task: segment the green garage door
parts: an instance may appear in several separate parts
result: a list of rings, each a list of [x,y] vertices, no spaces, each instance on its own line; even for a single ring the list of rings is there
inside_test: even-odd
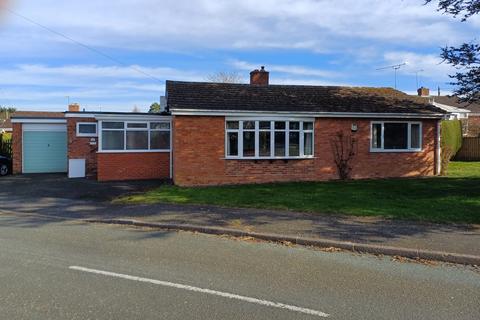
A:
[[[23,173],[46,173],[67,172],[67,134],[65,125],[28,125],[24,124],[23,139]]]

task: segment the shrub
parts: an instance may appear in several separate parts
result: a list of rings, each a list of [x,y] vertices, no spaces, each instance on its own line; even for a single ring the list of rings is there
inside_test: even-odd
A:
[[[352,170],[352,165],[351,163],[354,158],[356,154],[357,144],[356,140],[350,135],[345,134],[340,130],[331,140],[330,142],[335,162],[339,176],[340,180],[346,180],[350,179],[350,175]]]

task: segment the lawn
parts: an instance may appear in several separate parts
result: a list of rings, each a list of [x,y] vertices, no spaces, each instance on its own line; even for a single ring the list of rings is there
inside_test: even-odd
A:
[[[254,185],[188,188],[172,186],[163,186],[145,193],[120,198],[115,202],[128,203],[150,203],[205,204],[229,207],[247,207],[288,210],[327,214],[341,214],[361,216],[381,216],[391,218],[437,222],[480,223],[480,162],[451,162],[448,177],[440,177],[409,179],[366,180],[356,181],[302,182]]]

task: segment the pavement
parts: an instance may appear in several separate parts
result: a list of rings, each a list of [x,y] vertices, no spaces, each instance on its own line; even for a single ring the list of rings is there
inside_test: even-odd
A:
[[[328,239],[334,241],[343,241],[378,246],[434,251],[464,255],[480,256],[480,225],[465,225],[425,223],[391,220],[373,217],[357,217],[313,214],[294,212],[267,210],[224,208],[210,206],[161,204],[151,205],[115,205],[109,201],[120,195],[142,191],[161,185],[160,181],[119,182],[103,183],[87,180],[70,180],[61,175],[25,175],[23,176],[12,176],[0,179],[0,213],[32,214],[47,216],[51,219],[37,219],[32,216],[29,223],[33,226],[69,219],[133,219],[148,223],[186,224],[202,226],[226,228],[257,233],[270,233],[296,237],[306,237],[314,239]]]
[[[52,219],[48,217],[34,217],[0,214],[0,314],[3,319],[252,319],[338,319],[480,319],[480,274],[477,268],[455,265],[406,263],[392,259],[342,252],[324,252],[303,247],[291,247],[262,242],[237,241],[228,238],[184,232],[146,230]]]

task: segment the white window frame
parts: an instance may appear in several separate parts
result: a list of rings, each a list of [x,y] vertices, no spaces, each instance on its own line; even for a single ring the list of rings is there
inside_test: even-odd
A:
[[[403,152],[421,152],[423,149],[423,127],[421,121],[371,121],[370,128],[370,152],[388,153]],[[385,124],[387,123],[396,123],[407,124],[407,141],[408,145],[407,149],[384,149],[384,138]],[[381,124],[381,148],[374,148],[373,143],[373,126],[377,124]],[[419,125],[419,148],[411,148],[411,129],[412,125]]]
[[[170,152],[172,144],[172,136],[171,131],[172,125],[170,120],[162,120],[140,121],[134,120],[130,121],[126,120],[103,120],[98,122],[98,128],[99,146],[98,153],[138,153],[161,152]],[[124,129],[112,129],[106,128],[105,131],[123,131],[124,145],[124,149],[114,150],[104,150],[103,147],[102,135],[103,129],[103,122],[119,122],[124,123]],[[148,131],[148,149],[127,149],[127,145],[126,136],[127,131]],[[151,131],[160,131],[169,132],[169,143],[170,147],[167,149],[151,149],[151,140],[150,142]],[[168,123],[170,129],[151,129],[151,123]],[[128,128],[128,124],[136,124],[145,124],[148,126],[145,128]]]
[[[171,147],[172,140],[171,127],[171,122],[169,121],[151,121],[149,122],[148,139],[148,146],[150,151],[165,151],[165,149],[152,149],[151,146],[151,132],[168,132],[170,133],[169,138],[169,144],[170,148],[167,150],[170,151]],[[167,123],[169,124],[169,128],[167,129],[155,129],[151,128],[151,123]]]
[[[96,122],[77,122],[76,125],[76,136],[79,137],[97,137],[98,135],[98,126]],[[95,133],[81,133],[80,130],[80,125],[95,125]]]
[[[315,118],[272,118],[274,117],[264,118],[257,117],[253,118],[227,118],[225,120],[225,159],[260,160],[291,159],[313,159],[315,154],[315,136],[314,132],[315,122]],[[243,121],[255,121],[255,156],[251,157],[243,157]],[[266,129],[259,129],[259,122],[270,121],[270,156],[259,156],[259,131],[269,131]],[[300,133],[299,144],[299,156],[289,156],[289,144],[290,122],[299,122],[299,130],[293,130]],[[285,156],[275,156],[275,131],[280,131],[285,132]],[[238,134],[238,155],[234,156],[228,155],[228,134],[233,132]],[[305,133],[312,133],[312,155],[304,155],[304,137]],[[227,129],[227,122],[239,122],[239,129]],[[285,130],[275,130],[275,122],[285,122]],[[312,123],[312,130],[304,130],[303,122],[308,122]]]

